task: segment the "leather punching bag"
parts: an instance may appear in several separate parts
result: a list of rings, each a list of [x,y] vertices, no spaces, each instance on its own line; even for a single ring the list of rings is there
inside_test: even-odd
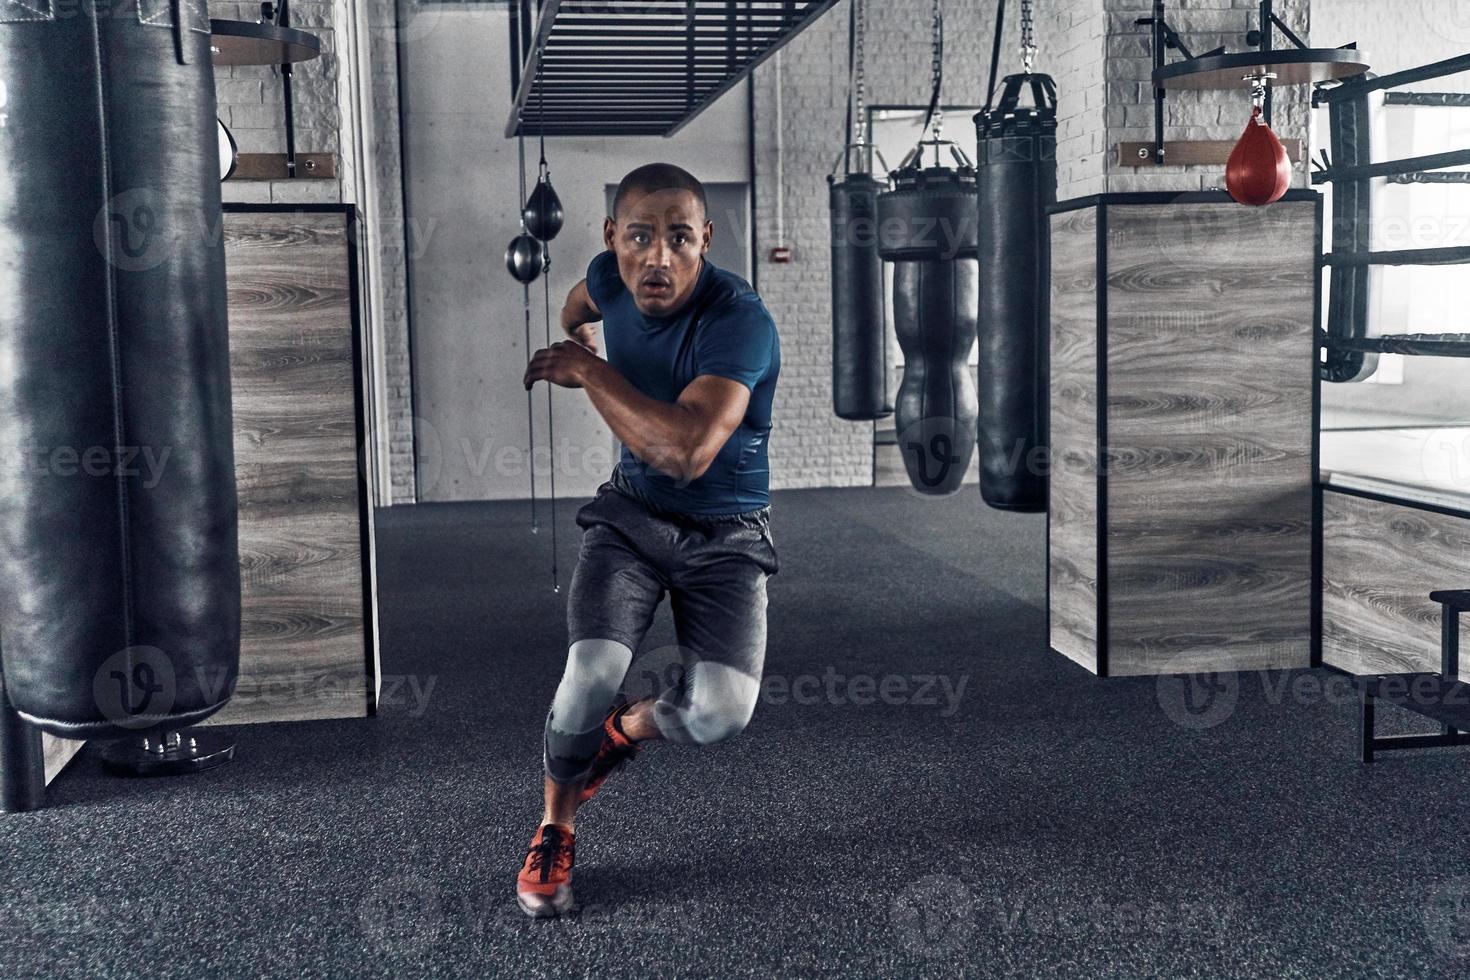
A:
[[[1244,131],[1228,158],[1226,169],[1226,187],[1231,197],[1239,203],[1250,206],[1260,206],[1273,203],[1282,197],[1290,186],[1291,172],[1289,157],[1283,145],[1263,119],[1261,107],[1255,106]]]
[[[906,362],[896,401],[897,440],[912,484],[919,492],[938,496],[959,490],[975,449],[977,408],[975,383],[967,359],[975,340],[978,297],[975,178],[973,170],[936,167],[895,171],[895,186],[877,198],[882,259],[895,263],[893,287],[894,324]]]
[[[978,156],[978,253],[981,278],[978,322],[979,462],[981,498],[993,508],[1028,512],[1043,511],[1047,508],[1046,426],[1049,290],[1049,238],[1045,208],[1056,200],[1056,94],[1052,79],[1044,74],[1006,76],[998,104],[976,115]],[[1018,100],[1024,87],[1029,87],[1034,106],[1021,108]]]
[[[219,709],[233,693],[239,660],[240,585],[216,115],[208,17],[203,0],[85,0],[66,6],[42,0],[0,6],[0,357],[5,376],[0,391],[0,622],[5,692],[23,718],[56,735],[103,738],[196,723]]]
[[[834,412],[846,420],[875,420],[892,415],[894,408],[889,396],[883,267],[878,248],[876,200],[884,185],[868,173],[848,173],[841,179],[829,175],[832,243],[832,310],[833,326],[832,371]]]

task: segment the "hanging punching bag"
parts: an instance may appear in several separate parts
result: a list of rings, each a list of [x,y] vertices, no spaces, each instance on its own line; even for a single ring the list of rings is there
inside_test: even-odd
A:
[[[1252,206],[1262,206],[1279,200],[1290,186],[1291,173],[1289,157],[1283,145],[1263,119],[1261,107],[1255,106],[1243,133],[1228,158],[1226,169],[1226,188],[1233,199],[1242,204]]]
[[[905,358],[903,377],[897,394],[895,417],[898,442],[912,486],[922,494],[941,495],[958,491],[975,451],[977,409],[975,384],[967,360],[975,340],[978,280],[975,181],[973,169],[937,167],[921,169],[916,166],[893,173],[894,188],[879,195],[877,207],[882,259],[894,262],[893,299],[895,331]]]
[[[523,233],[512,240],[507,248],[505,258],[507,269],[517,281],[527,284],[539,277],[546,267],[544,244],[529,233]]]
[[[976,115],[978,159],[978,254],[981,277],[978,320],[979,462],[981,496],[991,507],[1019,511],[1044,511],[1047,505],[1046,430],[1049,258],[1046,207],[1056,201],[1056,94],[1052,78],[1037,73],[1005,77],[1000,102]],[[1022,89],[1030,88],[1032,107],[1019,106]]]
[[[538,178],[536,186],[522,210],[522,219],[528,234],[541,241],[549,241],[555,238],[563,226],[565,216],[563,206],[550,181],[549,171],[543,169]]]
[[[234,690],[239,658],[240,589],[216,114],[207,12],[203,0],[85,0],[67,7],[43,1],[0,5],[0,221],[0,459],[0,629],[5,693],[21,717],[55,734],[74,737],[115,736],[199,722],[222,707]]]
[[[833,345],[832,350],[833,407],[838,417],[849,420],[876,420],[893,414],[893,405],[889,396],[883,265],[879,255],[876,212],[877,196],[885,185],[867,173],[847,173],[839,180],[835,174],[828,176],[831,217]]]

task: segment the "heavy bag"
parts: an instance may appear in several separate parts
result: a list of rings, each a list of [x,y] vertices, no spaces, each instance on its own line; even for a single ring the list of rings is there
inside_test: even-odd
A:
[[[196,723],[218,710],[233,693],[239,660],[240,587],[216,114],[207,12],[203,0],[86,0],[64,7],[54,0],[0,3],[0,278],[0,362],[6,370],[0,394],[0,557],[0,651],[8,700],[25,719],[59,736],[104,737]]]
[[[1283,145],[1262,117],[1262,110],[1258,105],[1253,111],[1244,131],[1227,160],[1226,173],[1226,188],[1233,199],[1239,203],[1250,206],[1262,206],[1279,200],[1290,186],[1291,172],[1289,157]]]
[[[841,179],[828,175],[831,216],[833,345],[832,350],[833,408],[838,417],[849,420],[876,420],[892,414],[894,407],[889,393],[883,267],[878,248],[876,200],[884,185],[868,173],[849,173]]]
[[[978,282],[974,170],[936,167],[898,171],[893,175],[895,186],[878,197],[881,258],[894,263],[893,298],[895,331],[906,362],[895,404],[895,419],[898,442],[912,486],[923,494],[942,495],[958,491],[975,452],[977,407],[975,383],[967,359],[975,340]]]
[[[1006,76],[998,104],[976,115],[978,161],[978,253],[981,276],[978,317],[979,461],[980,489],[984,501],[994,508],[1027,512],[1045,511],[1047,504],[1047,423],[1049,296],[1049,235],[1045,208],[1056,201],[1056,95],[1053,80],[1044,74]],[[1033,106],[1019,106],[1020,94],[1029,86]]]

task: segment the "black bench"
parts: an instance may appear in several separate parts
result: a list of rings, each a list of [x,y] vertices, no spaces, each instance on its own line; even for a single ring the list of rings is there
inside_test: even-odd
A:
[[[1370,764],[1377,752],[1463,745],[1470,744],[1470,685],[1457,680],[1460,612],[1470,610],[1470,590],[1442,590],[1430,593],[1430,599],[1442,606],[1441,667],[1440,672],[1418,672],[1367,676],[1357,679],[1361,697],[1361,761]],[[1380,736],[1375,733],[1375,709],[1378,702],[1395,705],[1440,723],[1441,731],[1433,734]]]

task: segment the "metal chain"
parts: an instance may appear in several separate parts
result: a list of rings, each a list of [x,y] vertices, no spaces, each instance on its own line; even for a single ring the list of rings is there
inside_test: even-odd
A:
[[[854,0],[856,16],[854,72],[855,114],[855,122],[856,144],[861,147],[867,144],[867,129],[865,107],[865,56],[864,51],[866,11],[864,0]]]
[[[522,206],[517,208],[521,233],[526,235],[527,231],[524,213],[524,203],[527,199],[525,172],[525,140],[524,133],[518,132],[517,136],[518,142],[519,164],[518,168],[519,186],[519,199]]]
[[[550,174],[545,154],[545,89],[542,68],[544,61],[545,49],[544,45],[537,50],[537,71],[536,86],[539,102],[538,111],[538,129],[540,158],[538,165],[538,180]]]
[[[1028,75],[1032,73],[1033,65],[1037,49],[1035,44],[1032,0],[1021,0],[1021,44],[1020,49],[1023,66],[1023,72]]]
[[[933,86],[936,91],[940,89],[942,74],[942,19],[941,0],[933,0],[932,59],[932,78]],[[942,96],[935,104],[933,123],[933,139],[937,140],[941,138],[943,121]]]

